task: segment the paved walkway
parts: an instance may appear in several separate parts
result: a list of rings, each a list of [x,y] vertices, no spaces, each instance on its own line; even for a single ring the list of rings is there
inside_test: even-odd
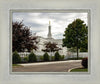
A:
[[[35,63],[21,64],[20,65],[24,66],[22,67],[17,67],[13,68],[13,70],[11,71],[16,72],[66,72],[70,69],[73,68],[82,67],[81,62],[81,60],[70,60],[66,61],[61,61],[51,62],[47,62]]]

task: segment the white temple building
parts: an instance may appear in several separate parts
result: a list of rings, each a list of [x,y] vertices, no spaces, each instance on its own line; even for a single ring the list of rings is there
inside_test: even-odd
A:
[[[62,49],[58,51],[60,55],[65,55],[66,57],[67,53],[67,48],[66,47],[62,47],[62,42],[63,44],[62,39],[54,39],[52,36],[51,27],[50,22],[49,20],[48,33],[47,38],[45,38],[40,36],[39,35],[37,39],[39,42],[37,45],[38,48],[37,51],[34,51],[36,55],[44,55],[42,54],[46,53],[41,50],[45,48],[44,44],[47,42],[56,43],[58,45],[56,46]],[[51,54],[49,53],[48,53],[49,55]],[[54,54],[54,53],[53,52],[53,54]]]

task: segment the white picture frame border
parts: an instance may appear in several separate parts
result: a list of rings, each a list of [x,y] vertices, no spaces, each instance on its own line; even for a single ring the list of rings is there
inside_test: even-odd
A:
[[[99,54],[100,50],[100,27],[100,1],[98,0],[93,0],[89,1],[85,0],[50,0],[28,0],[30,1],[24,0],[19,1],[17,0],[1,0],[0,3],[0,83],[3,84],[38,84],[73,84],[100,84],[100,65],[100,58]],[[45,75],[46,74],[35,75],[37,74],[32,75],[28,75],[20,74],[21,75],[11,74],[9,72],[9,34],[9,10],[12,9],[90,9],[91,11],[91,46],[91,73],[89,74],[82,74],[78,75],[78,74],[73,75],[67,74],[68,75],[60,74],[61,75],[54,74],[56,75],[51,74]]]

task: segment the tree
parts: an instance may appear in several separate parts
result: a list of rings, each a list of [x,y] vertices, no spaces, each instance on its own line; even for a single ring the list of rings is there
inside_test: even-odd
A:
[[[30,31],[29,27],[25,26],[23,23],[23,21],[19,22],[15,21],[17,22],[12,22],[12,32],[13,30],[12,35],[12,41],[13,45],[12,43],[13,49],[14,52],[15,50],[19,52],[23,52],[26,48],[28,51],[32,51],[30,50],[35,49],[36,51],[37,47],[36,45],[37,41],[36,42],[37,37],[36,36],[32,37],[32,35]]]
[[[87,51],[88,47],[88,28],[84,22],[84,21],[81,20],[81,19],[77,19],[75,20],[70,24],[69,24],[64,33],[63,46],[66,46],[68,48],[76,48],[77,54],[77,60],[78,58],[78,49],[83,48],[85,48]]]
[[[43,49],[43,51],[48,52],[52,52],[61,50],[61,48],[57,47],[57,44],[53,42],[54,43],[48,42],[47,42],[43,45],[45,45],[45,49]]]
[[[47,42],[43,45],[45,45],[45,49],[42,49],[42,51],[46,52],[50,52],[50,53],[61,50],[61,48],[57,47],[57,44],[53,42],[54,43],[48,42]]]

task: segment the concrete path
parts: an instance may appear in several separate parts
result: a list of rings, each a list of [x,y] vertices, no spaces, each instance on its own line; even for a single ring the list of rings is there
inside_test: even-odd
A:
[[[68,72],[69,69],[74,68],[82,67],[81,62],[81,60],[69,60],[67,61],[62,61],[48,62],[35,63],[21,64],[20,65],[24,66],[22,67],[15,67],[11,70],[14,72]]]

